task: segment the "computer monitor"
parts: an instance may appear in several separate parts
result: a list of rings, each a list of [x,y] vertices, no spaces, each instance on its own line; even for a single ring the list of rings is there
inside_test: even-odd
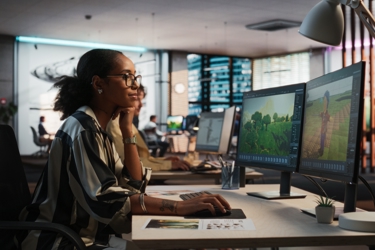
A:
[[[248,92],[243,93],[242,111],[238,138],[237,149],[236,165],[248,167],[256,167],[281,171],[280,191],[259,192],[247,193],[249,195],[267,199],[296,198],[304,198],[306,195],[290,192],[291,184],[291,173],[297,171],[300,148],[300,142],[305,90],[305,83],[301,83],[291,85]]]
[[[235,105],[222,112],[202,112],[199,119],[199,129],[197,133],[196,140],[196,146],[195,150],[198,152],[210,154],[227,154],[229,150],[232,137],[233,133],[235,117]]]
[[[363,122],[364,86],[365,62],[360,62],[312,80],[306,83],[305,116],[303,125],[301,155],[299,167],[299,174],[346,183],[343,212],[351,212],[355,211],[360,156],[360,148],[362,125]]]
[[[182,130],[187,131],[190,133],[194,133],[194,127],[196,124],[199,117],[198,115],[187,115],[184,119],[183,124]]]
[[[174,132],[174,133],[178,132],[182,130],[182,128],[184,117],[181,115],[173,115],[175,116],[169,115],[167,118],[167,132]]]

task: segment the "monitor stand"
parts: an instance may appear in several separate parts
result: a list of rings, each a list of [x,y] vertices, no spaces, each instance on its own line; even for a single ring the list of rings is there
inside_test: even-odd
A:
[[[254,196],[260,198],[271,200],[272,199],[289,199],[304,198],[307,196],[304,194],[290,192],[291,184],[291,172],[281,172],[280,189],[280,191],[275,191],[255,192],[248,192],[247,194],[250,196]]]

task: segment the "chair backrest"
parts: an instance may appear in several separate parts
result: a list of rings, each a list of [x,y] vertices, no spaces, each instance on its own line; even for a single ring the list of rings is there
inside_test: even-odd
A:
[[[142,130],[138,130],[138,131],[142,138],[146,143],[147,145],[147,138],[145,132]]]
[[[0,196],[1,200],[0,211],[0,221],[18,221],[19,215],[22,209],[31,202],[31,197],[26,177],[14,132],[10,126],[6,125],[0,125]],[[13,241],[13,237],[16,231],[10,230],[0,230],[0,244],[2,249],[14,249]]]
[[[31,197],[26,177],[14,132],[12,128],[8,125],[0,125],[0,191],[1,202],[0,209],[0,220],[13,221],[18,220],[19,212],[31,201]]]
[[[152,141],[149,140],[144,130],[138,130],[140,135],[141,135],[142,138],[145,142],[149,149],[154,149],[159,148],[159,144],[158,146],[157,141],[152,140]]]
[[[39,139],[39,137],[34,127],[30,126],[31,130],[32,130],[33,138],[34,143],[38,146],[44,146],[48,145],[48,142],[41,142]]]
[[[39,142],[37,133],[35,129],[33,128],[35,127],[30,126],[31,130],[32,130],[33,138],[34,142],[38,141]]]

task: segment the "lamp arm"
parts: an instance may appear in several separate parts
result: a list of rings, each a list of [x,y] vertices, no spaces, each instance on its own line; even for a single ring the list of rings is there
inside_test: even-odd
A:
[[[364,6],[363,0],[341,0],[341,3],[349,6],[354,9],[354,10],[359,17],[361,21],[366,27],[369,32],[374,39],[375,37],[375,18],[365,5]]]

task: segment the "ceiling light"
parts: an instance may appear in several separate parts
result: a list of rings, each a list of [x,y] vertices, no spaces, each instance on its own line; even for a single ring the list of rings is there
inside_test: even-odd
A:
[[[273,20],[254,24],[250,24],[246,25],[247,30],[248,29],[266,31],[276,31],[278,30],[291,28],[298,27],[301,25],[301,22],[291,21],[287,20],[277,19],[278,20]]]
[[[65,46],[83,47],[88,48],[96,48],[111,49],[115,50],[126,51],[145,52],[147,48],[120,45],[108,44],[99,43],[85,42],[66,40],[53,39],[43,38],[29,37],[21,36],[17,36],[16,39],[17,41],[22,42],[38,44],[60,45]]]

